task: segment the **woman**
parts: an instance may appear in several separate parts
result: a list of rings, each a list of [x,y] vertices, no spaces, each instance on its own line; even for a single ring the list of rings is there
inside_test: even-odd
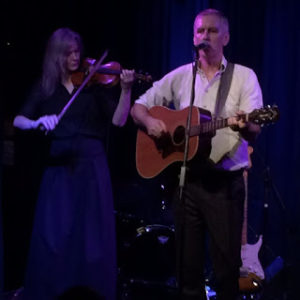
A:
[[[103,144],[107,127],[111,121],[114,125],[121,126],[125,124],[130,107],[131,86],[134,78],[134,71],[124,70],[121,75],[121,92],[119,102],[115,101],[119,96],[114,89],[91,87],[83,89],[62,118],[58,120],[57,116],[70,98],[74,88],[71,78],[73,73],[79,68],[81,62],[82,46],[80,35],[67,28],[62,28],[55,31],[50,38],[45,53],[42,76],[39,84],[34,89],[20,113],[14,120],[14,126],[23,130],[38,130],[42,127],[47,133],[47,137],[50,141],[49,154],[46,161],[47,165],[43,175],[37,204],[25,283],[25,299],[54,299],[66,290],[75,286],[86,286],[105,296],[105,300],[114,300],[116,285],[116,264],[115,233],[111,185],[106,156]]]

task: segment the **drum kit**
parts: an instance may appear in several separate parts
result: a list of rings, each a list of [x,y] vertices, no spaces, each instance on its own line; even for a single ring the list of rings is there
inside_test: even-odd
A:
[[[119,280],[119,299],[122,300],[171,300],[176,299],[176,275],[175,236],[174,226],[155,224],[147,225],[144,220],[140,219],[132,214],[116,212],[117,243]],[[206,285],[207,296],[207,300],[215,299],[215,292]]]
[[[175,240],[174,227],[157,224],[148,225],[141,219],[131,214],[122,213],[116,212],[117,243],[118,261],[120,300],[157,299],[174,299],[176,290],[175,269]]]

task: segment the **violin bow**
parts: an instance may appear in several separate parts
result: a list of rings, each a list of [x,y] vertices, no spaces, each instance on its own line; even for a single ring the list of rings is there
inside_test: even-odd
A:
[[[93,75],[96,73],[103,61],[106,57],[108,54],[108,50],[105,50],[105,51],[101,57],[93,67],[94,67],[93,69],[87,76],[79,87],[61,111],[57,116],[58,118],[58,123],[60,120],[74,101],[81,91],[86,85]]]

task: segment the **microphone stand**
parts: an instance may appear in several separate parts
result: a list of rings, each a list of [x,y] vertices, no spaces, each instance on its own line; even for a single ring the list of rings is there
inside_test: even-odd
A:
[[[187,167],[187,162],[189,147],[190,130],[191,126],[192,109],[194,101],[195,95],[195,83],[197,68],[198,61],[199,57],[197,52],[197,54],[193,62],[192,69],[193,74],[191,91],[190,102],[187,120],[186,124],[185,137],[185,142],[184,153],[183,162],[180,170],[179,183],[179,196],[180,202],[182,201],[183,197],[183,192]]]
[[[262,165],[263,169],[262,176],[263,174],[264,188],[264,201],[263,206],[264,210],[263,217],[263,233],[265,233],[267,228],[268,216],[269,200],[274,197],[277,201],[281,210],[284,214],[284,218],[286,214],[286,207],[281,196],[280,196],[279,192],[272,179],[270,170],[270,166],[265,163],[265,161],[259,152],[260,151],[256,151],[256,154],[260,161]]]
[[[192,66],[192,71],[193,73],[189,108],[186,125],[185,136],[185,140],[184,155],[179,177],[179,200],[180,222],[178,222],[179,230],[178,238],[179,240],[179,251],[178,255],[179,259],[179,270],[178,274],[179,290],[179,295],[182,295],[183,261],[184,255],[184,249],[183,245],[184,239],[185,215],[185,202],[184,191],[186,175],[189,146],[189,142],[191,125],[192,111],[195,95],[195,85],[196,77],[198,62],[199,58],[198,49],[196,49]]]

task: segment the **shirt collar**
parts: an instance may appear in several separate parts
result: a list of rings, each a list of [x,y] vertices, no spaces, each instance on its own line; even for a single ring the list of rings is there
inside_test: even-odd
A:
[[[228,63],[225,57],[223,55],[222,57],[221,64],[220,68],[218,72],[221,73],[223,73],[224,72],[226,68]],[[199,64],[198,67],[198,71],[201,71],[201,68]]]

